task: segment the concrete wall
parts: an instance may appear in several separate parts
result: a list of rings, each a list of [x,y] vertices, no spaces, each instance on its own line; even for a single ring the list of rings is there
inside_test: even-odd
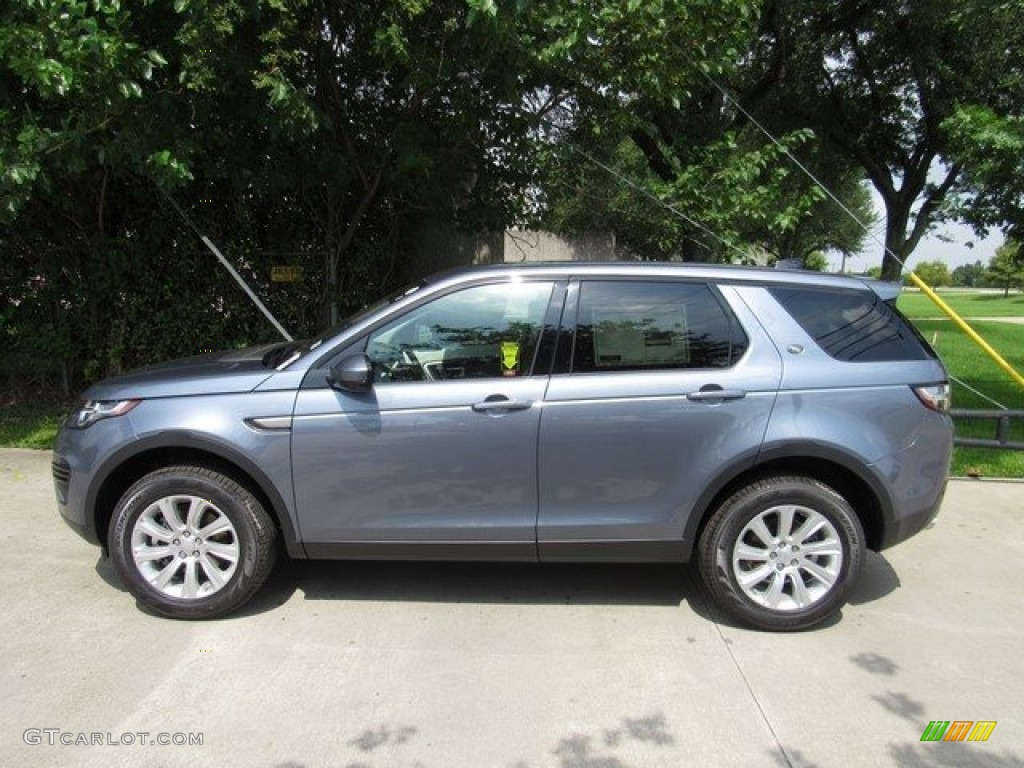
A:
[[[636,256],[625,248],[617,246],[614,235],[606,233],[587,233],[579,237],[570,239],[546,232],[516,229],[494,234],[472,235],[438,227],[423,227],[416,235],[414,248],[402,265],[403,279],[413,281],[431,273],[456,267],[476,264],[556,261],[600,261],[637,260]]]
[[[550,233],[526,230],[508,230],[504,233],[503,244],[503,262],[566,261],[603,261],[636,260],[636,256],[624,248],[617,247],[613,233],[587,233],[571,239]]]

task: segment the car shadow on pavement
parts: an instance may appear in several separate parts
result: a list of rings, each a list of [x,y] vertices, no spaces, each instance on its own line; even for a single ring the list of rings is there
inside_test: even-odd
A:
[[[673,606],[692,599],[699,589],[686,566],[678,564],[561,564],[374,561],[292,561],[282,559],[264,587],[236,616],[266,612],[290,600],[297,591],[307,600],[477,603],[484,604],[556,604]]]
[[[898,589],[901,585],[900,578],[884,555],[875,552],[867,551],[865,556],[860,577],[850,594],[848,598],[848,603],[859,606],[879,600]]]
[[[128,592],[116,571],[110,558],[101,553],[98,557],[95,566],[95,571],[102,579],[106,584],[122,592]]]
[[[481,604],[600,605],[675,606],[685,602],[701,617],[735,629],[745,627],[713,608],[693,564],[552,564],[520,563],[290,560],[282,555],[265,584],[251,600],[230,616],[237,618],[269,612],[291,600],[297,591],[307,600],[477,603]],[[884,556],[868,551],[858,583],[847,601],[856,606],[879,600],[900,586],[899,578]],[[111,587],[127,593],[109,558],[100,556],[95,564],[96,573]],[[818,626],[827,627],[837,623],[838,616]]]

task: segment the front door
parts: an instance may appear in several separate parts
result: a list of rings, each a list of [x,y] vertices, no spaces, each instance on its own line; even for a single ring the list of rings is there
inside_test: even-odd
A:
[[[293,419],[293,460],[297,507],[303,536],[311,556],[395,556],[536,559],[537,473],[537,439],[541,407],[548,376],[531,374],[542,323],[552,290],[551,281],[502,282],[471,286],[439,297],[404,312],[367,335],[364,347],[375,368],[375,383],[368,393],[348,393],[325,387],[300,390]]]

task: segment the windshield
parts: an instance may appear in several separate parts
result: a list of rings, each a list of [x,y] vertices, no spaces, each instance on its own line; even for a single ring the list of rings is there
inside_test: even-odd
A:
[[[312,338],[283,343],[272,348],[262,358],[265,366],[282,370],[297,360],[320,347],[325,341],[339,334],[362,321],[376,312],[419,290],[423,286],[423,282],[414,286],[401,289],[347,317],[338,324],[328,328]]]

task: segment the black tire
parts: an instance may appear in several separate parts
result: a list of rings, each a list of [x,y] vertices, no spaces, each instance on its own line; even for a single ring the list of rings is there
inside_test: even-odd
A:
[[[712,515],[699,540],[699,568],[704,582],[717,606],[743,623],[765,631],[793,631],[807,629],[836,614],[844,603],[849,590],[859,576],[865,552],[863,528],[849,503],[832,488],[814,479],[798,476],[779,476],[756,481],[728,498]]]
[[[116,506],[108,533],[108,544],[114,566],[131,595],[153,612],[175,619],[210,619],[225,616],[242,606],[262,586],[273,567],[277,548],[275,525],[254,495],[237,482],[215,471],[197,466],[170,466],[145,475],[127,490]]]

